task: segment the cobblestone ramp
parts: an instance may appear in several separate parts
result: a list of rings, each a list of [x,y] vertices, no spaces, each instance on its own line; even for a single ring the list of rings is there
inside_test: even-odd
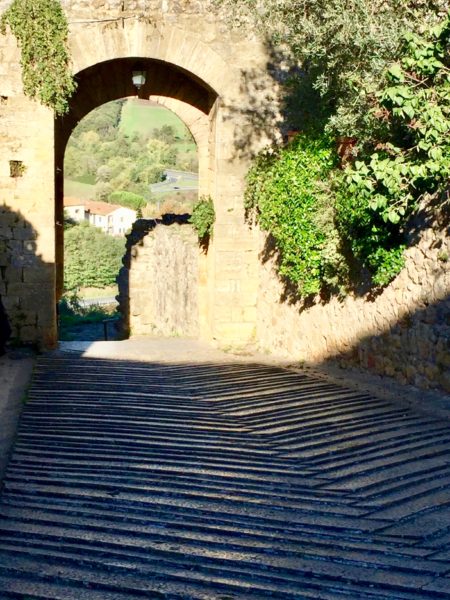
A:
[[[65,356],[44,358],[39,361],[0,501],[0,599],[116,600],[146,598],[221,600],[242,599],[407,600],[450,599],[450,424],[418,415],[403,407],[314,378],[273,367],[245,364],[161,365]]]

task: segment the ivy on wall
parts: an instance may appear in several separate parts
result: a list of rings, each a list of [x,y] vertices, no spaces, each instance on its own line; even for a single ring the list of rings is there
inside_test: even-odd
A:
[[[59,0],[14,0],[1,18],[1,31],[4,35],[8,26],[18,41],[21,52],[22,77],[25,94],[32,98],[36,98],[43,104],[53,109],[56,114],[64,114],[68,109],[68,100],[77,88],[70,71],[70,57],[67,46],[68,26],[65,15]]]
[[[257,219],[261,228],[270,233],[279,252],[279,271],[282,276],[296,285],[303,296],[318,293],[326,282],[331,284],[330,258],[335,255],[331,246],[336,240],[336,233],[333,223],[333,212],[330,200],[330,190],[322,183],[327,181],[331,171],[338,161],[332,140],[326,135],[304,134],[298,136],[289,146],[279,149],[271,149],[261,154],[247,175],[248,184],[245,197],[245,206],[248,211],[256,211]]]

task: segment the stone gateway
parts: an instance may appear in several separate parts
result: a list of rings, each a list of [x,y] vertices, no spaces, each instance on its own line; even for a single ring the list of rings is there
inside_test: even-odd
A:
[[[111,100],[137,95],[131,77],[137,66],[148,74],[139,96],[154,99],[177,114],[187,124],[197,143],[199,158],[199,194],[212,196],[217,217],[208,252],[192,263],[194,276],[186,288],[173,287],[173,296],[195,298],[195,332],[201,338],[229,348],[256,344],[260,349],[280,353],[298,361],[322,362],[334,357],[422,387],[437,387],[450,391],[450,242],[446,223],[433,222],[418,226],[401,274],[379,294],[349,295],[344,301],[316,299],[312,306],[289,300],[275,270],[276,256],[264,257],[265,237],[245,220],[243,201],[245,177],[252,156],[272,139],[279,139],[279,89],[273,74],[268,47],[254,35],[231,30],[212,11],[208,0],[61,0],[69,23],[69,42],[73,70],[78,86],[67,114],[55,120],[53,111],[24,96],[21,79],[20,52],[12,34],[0,35],[0,277],[0,295],[15,338],[49,348],[57,344],[56,306],[63,289],[63,164],[66,144],[75,126],[91,110]],[[141,258],[132,265],[130,277],[137,278],[148,248],[170,248],[167,236],[177,229],[163,235],[161,228],[142,243]],[[140,287],[138,297],[129,299],[130,318],[138,328],[150,326],[141,305],[146,291]],[[163,308],[161,289],[152,284],[152,302]],[[183,239],[174,251],[179,259],[187,249]],[[0,11],[10,4],[0,0]],[[166,264],[161,256],[158,264]]]
[[[73,129],[87,113],[106,102],[136,94],[131,77],[136,65],[147,71],[147,81],[139,97],[157,100],[175,112],[189,127],[199,148],[199,194],[211,195],[215,202],[216,226],[206,261],[204,276],[199,280],[200,334],[204,339],[215,339],[224,344],[243,345],[254,339],[255,331],[256,295],[258,286],[257,238],[245,223],[242,199],[245,175],[250,155],[268,140],[263,129],[255,130],[253,116],[261,112],[268,116],[267,89],[274,98],[274,83],[266,71],[267,57],[262,43],[256,39],[243,39],[241,34],[232,33],[213,15],[207,2],[190,1],[106,0],[64,0],[62,4],[66,13],[70,30],[69,41],[73,70],[78,86],[70,104],[69,113],[55,120],[51,110],[24,96],[21,81],[20,53],[13,35],[0,36],[0,126],[2,202],[12,217],[3,225],[14,242],[11,252],[2,254],[2,297],[16,336],[25,342],[51,347],[57,343],[56,305],[62,291],[63,275],[63,164],[65,147]],[[19,272],[12,268],[12,252],[20,264]],[[276,117],[276,105],[272,100],[269,113]],[[10,4],[4,1],[0,6],[2,11]],[[274,129],[267,118],[267,129]],[[30,228],[24,227],[24,216]]]

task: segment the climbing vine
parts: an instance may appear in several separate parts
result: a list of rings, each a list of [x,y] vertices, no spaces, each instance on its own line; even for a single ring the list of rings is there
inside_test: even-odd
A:
[[[62,7],[59,0],[14,0],[1,18],[1,31],[4,35],[8,26],[18,41],[21,52],[22,77],[25,95],[38,99],[42,104],[50,107],[58,114],[62,114],[68,111],[68,100],[76,88],[70,69],[70,58],[67,46],[68,26]]]
[[[279,149],[271,149],[260,154],[247,176],[248,185],[246,190],[245,203],[247,211],[255,211],[257,219],[262,229],[270,233],[279,252],[279,271],[282,276],[296,285],[300,294],[304,296],[318,293],[325,284],[334,285],[334,276],[339,263],[336,252],[337,236],[333,221],[333,213],[331,193],[327,184],[331,171],[338,161],[332,140],[326,135],[304,133],[298,136],[289,146]]]

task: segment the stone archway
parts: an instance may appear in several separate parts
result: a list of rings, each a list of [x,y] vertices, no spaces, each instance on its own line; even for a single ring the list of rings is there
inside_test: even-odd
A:
[[[147,72],[147,81],[139,93],[140,98],[152,98],[177,114],[192,131],[197,145],[199,161],[199,180],[200,194],[209,194],[213,183],[211,176],[216,170],[210,168],[215,142],[213,135],[217,110],[218,94],[204,82],[175,65],[163,61],[141,57],[120,58],[98,63],[76,74],[78,89],[71,100],[69,113],[57,119],[55,126],[55,164],[56,236],[56,293],[57,299],[61,296],[63,288],[63,203],[64,155],[66,146],[73,129],[91,110],[110,101],[137,95],[131,80],[132,71],[137,65]],[[208,294],[207,281],[203,277],[199,292],[199,304],[201,308],[201,335],[208,338],[208,323],[206,319],[206,308],[208,304]],[[207,273],[207,265],[203,264],[202,272]]]
[[[69,21],[69,41],[73,64],[79,87],[67,115],[54,121],[51,111],[24,96],[20,79],[20,55],[13,36],[0,37],[0,49],[6,66],[0,77],[2,92],[0,107],[0,148],[2,152],[0,183],[4,191],[4,202],[13,209],[20,207],[34,227],[37,239],[34,246],[45,268],[30,267],[15,286],[10,285],[7,294],[24,300],[29,326],[26,340],[50,347],[56,343],[56,299],[61,289],[61,280],[56,281],[60,260],[62,218],[62,161],[66,142],[74,126],[88,112],[106,101],[135,94],[129,75],[136,61],[143,61],[148,72],[148,83],[143,91],[145,97],[154,97],[181,116],[196,137],[199,149],[201,193],[211,194],[215,202],[216,220],[214,237],[202,271],[201,336],[228,345],[242,345],[252,340],[255,330],[258,278],[256,233],[245,224],[242,198],[249,156],[267,141],[266,130],[273,127],[269,115],[276,115],[276,92],[274,83],[267,71],[267,54],[262,42],[231,33],[216,17],[210,15],[207,1],[144,0],[134,1],[105,0],[94,5],[86,0],[63,0],[63,5]],[[24,163],[23,178],[12,178],[9,172],[11,160]],[[256,131],[254,115],[264,115],[265,127]],[[267,111],[268,101],[274,110]]]

